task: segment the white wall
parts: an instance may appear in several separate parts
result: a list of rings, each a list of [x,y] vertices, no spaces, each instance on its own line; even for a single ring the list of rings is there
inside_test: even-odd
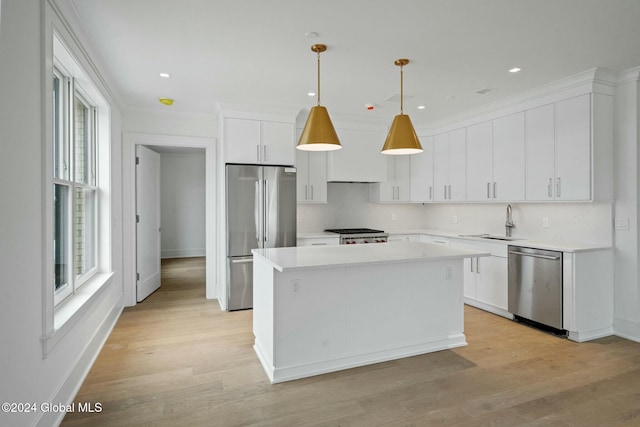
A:
[[[638,207],[640,201],[639,172],[640,154],[638,149],[640,130],[640,87],[639,83],[640,69],[634,69],[624,74],[617,88],[614,108],[615,200],[615,219],[629,219],[629,230],[615,230],[615,276],[614,329],[615,333],[640,342],[640,291],[638,254],[639,256]]]
[[[166,107],[166,111],[162,113],[156,111],[152,111],[133,109],[128,109],[123,112],[123,132],[135,132],[152,134],[215,138],[217,136],[218,128],[217,118],[213,111],[211,115],[205,114],[197,114],[177,113],[170,108],[172,107]]]
[[[165,112],[160,112],[141,110],[127,110],[123,112],[123,130],[124,134],[122,159],[123,165],[123,220],[125,229],[123,242],[125,305],[131,306],[136,304],[135,291],[135,211],[135,194],[132,190],[135,186],[135,178],[134,153],[136,144],[161,147],[205,148],[205,232],[206,272],[206,298],[213,299],[218,297],[216,255],[216,215],[217,183],[216,172],[216,139],[218,128],[216,115],[175,113],[168,106]]]
[[[391,229],[424,228],[424,210],[421,205],[401,204],[377,204],[369,202],[369,184],[363,183],[328,183],[328,204],[299,204],[297,208],[297,233],[320,231],[329,228],[361,227],[381,229],[387,231]],[[392,214],[396,214],[396,221],[391,221]]]
[[[369,184],[359,183],[328,183],[328,204],[298,204],[298,233],[319,231],[328,228],[358,227],[379,228],[386,231],[422,228],[436,229],[461,233],[481,233],[504,234],[506,218],[506,203],[490,204],[379,204],[369,202]],[[516,226],[512,235],[547,240],[570,241],[601,244],[612,244],[612,207],[610,203],[561,203],[519,204],[513,203],[513,219]],[[542,217],[549,218],[549,228],[542,228]],[[396,218],[395,222],[391,220],[393,214]],[[455,215],[458,223],[453,222]]]
[[[43,248],[51,243],[51,236],[44,234],[45,212],[52,208],[44,203],[44,122],[50,118],[44,116],[43,69],[45,69],[42,18],[48,2],[7,0],[2,2],[0,44],[0,92],[4,100],[0,105],[0,180],[4,185],[0,186],[0,309],[1,340],[0,353],[0,402],[70,403],[122,308],[121,244],[122,238],[120,164],[116,161],[112,162],[111,264],[115,274],[113,282],[92,302],[91,306],[43,358],[44,301],[44,283],[50,280],[44,273]],[[11,415],[0,411],[0,426],[56,425],[63,414],[38,412]],[[112,106],[112,158],[118,159],[120,155],[120,118],[118,108],[108,99]],[[91,56],[92,48],[85,46]]]
[[[612,207],[610,203],[512,203],[514,228],[512,232],[514,236],[544,240],[569,242],[570,241],[612,245]],[[461,234],[476,233],[505,234],[506,210],[507,203],[487,204],[441,204],[425,205],[425,219],[424,226],[428,228],[450,230]],[[543,229],[541,220],[548,217],[549,227]],[[457,215],[457,224],[453,222]]]
[[[161,198],[161,258],[205,256],[205,153],[203,149],[198,150],[186,150],[167,152],[161,152],[160,182]]]

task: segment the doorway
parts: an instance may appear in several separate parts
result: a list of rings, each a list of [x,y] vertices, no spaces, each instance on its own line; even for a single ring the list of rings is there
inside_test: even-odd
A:
[[[205,290],[207,299],[217,298],[216,279],[216,225],[215,146],[215,139],[207,138],[131,133],[125,133],[123,140],[123,207],[123,250],[124,300],[125,307],[136,305],[137,264],[136,257],[137,246],[136,227],[136,181],[135,158],[136,146],[142,145],[162,154],[186,157],[204,157],[204,183],[200,182],[200,190],[197,195],[191,194],[192,189],[184,188],[178,192],[187,197],[204,199],[204,227],[195,232],[204,237],[204,246],[187,248],[183,245],[175,247],[165,246],[165,257],[185,256],[192,257],[201,255],[205,257]],[[162,233],[175,236],[176,230],[168,232],[162,224]],[[194,234],[192,230],[182,234]]]
[[[138,145],[136,163],[137,245],[137,288],[136,299],[139,303],[159,288],[164,281],[160,277],[164,270],[165,261],[199,257],[204,259],[206,255],[205,244],[205,200],[206,196],[205,175],[205,149],[168,146],[146,146]]]

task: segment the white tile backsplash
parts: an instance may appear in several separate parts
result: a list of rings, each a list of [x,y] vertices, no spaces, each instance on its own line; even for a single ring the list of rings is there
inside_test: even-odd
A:
[[[369,184],[359,183],[328,183],[328,203],[320,205],[298,205],[298,232],[315,232],[326,228],[347,227],[360,227],[379,228],[384,230],[425,228],[452,231],[462,233],[480,233],[505,234],[506,203],[486,204],[379,204],[369,202]],[[562,241],[574,241],[607,245],[612,243],[613,220],[611,203],[512,203],[514,228],[512,235],[541,240]],[[548,218],[549,228],[542,228],[542,218]],[[453,223],[456,216],[458,223]],[[392,222],[392,215],[396,220]]]

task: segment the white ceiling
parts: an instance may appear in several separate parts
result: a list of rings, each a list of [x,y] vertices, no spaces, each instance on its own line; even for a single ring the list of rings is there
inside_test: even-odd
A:
[[[114,79],[125,107],[214,114],[217,103],[264,105],[304,109],[315,105],[316,100],[306,95],[316,88],[316,57],[309,47],[315,43],[325,43],[329,49],[321,55],[321,101],[332,114],[362,114],[390,121],[399,111],[399,103],[384,100],[399,92],[400,78],[394,59],[407,58],[412,62],[404,68],[405,111],[416,125],[431,122],[597,66],[620,72],[640,65],[640,0],[248,0],[70,0],[109,67],[107,71]],[[159,97],[175,98],[173,107],[165,107],[157,101]],[[363,106],[369,102],[378,106],[370,113]],[[484,95],[475,92],[487,87],[496,89]],[[508,72],[514,65],[524,69],[518,74]],[[160,71],[172,74],[169,79],[160,78]],[[304,36],[308,32],[319,33],[315,39]],[[420,104],[427,105],[425,110],[415,109]]]

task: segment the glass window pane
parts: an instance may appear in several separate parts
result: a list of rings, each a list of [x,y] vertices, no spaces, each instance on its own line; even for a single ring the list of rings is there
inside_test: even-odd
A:
[[[85,183],[89,183],[89,173],[90,163],[89,159],[90,151],[89,143],[91,135],[90,132],[89,109],[83,101],[76,95],[74,98],[74,123],[75,127],[74,131],[75,151],[75,178],[76,182]]]
[[[64,141],[63,110],[63,85],[62,81],[58,76],[54,75],[53,88],[53,135],[54,151],[53,155],[54,167],[54,177],[61,179],[68,179],[68,165],[67,152]]]
[[[74,202],[75,208],[75,222],[74,226],[75,246],[76,276],[80,276],[87,272],[96,266],[95,248],[96,244],[95,238],[96,234],[95,221],[96,223],[96,190],[79,187],[75,189],[75,198]]]
[[[54,185],[54,267],[55,271],[54,284],[54,290],[56,291],[69,284],[69,271],[71,262],[70,249],[70,237],[69,228],[70,224],[69,199],[69,187],[62,185]]]

